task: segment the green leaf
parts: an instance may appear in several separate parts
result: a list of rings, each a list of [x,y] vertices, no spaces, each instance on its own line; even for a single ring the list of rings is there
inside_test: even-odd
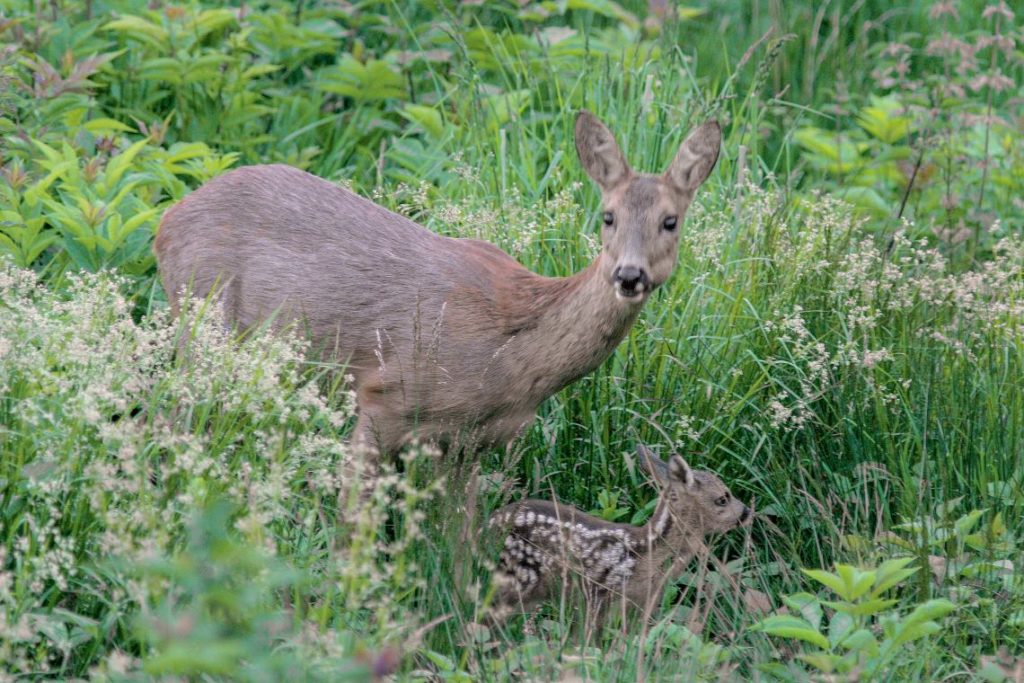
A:
[[[829,623],[828,633],[828,637],[832,649],[838,646],[848,634],[854,629],[855,625],[853,617],[847,613],[843,612],[836,612],[832,617]]]
[[[234,11],[227,9],[211,9],[200,12],[190,24],[190,30],[194,32],[200,36],[204,36],[208,34],[237,23],[236,14]]]
[[[901,623],[908,624],[918,623],[927,620],[940,619],[956,609],[956,605],[948,600],[939,598],[930,600],[916,607],[911,614],[906,617]]]
[[[933,634],[942,629],[935,621],[926,621],[926,622],[915,624],[899,629],[893,641],[896,645],[904,644]]]
[[[386,63],[380,60],[370,59],[365,65],[350,55],[346,55],[339,64],[321,71],[319,80],[313,85],[319,90],[349,97],[357,101],[364,102],[378,101],[390,99],[405,99],[407,95],[403,78]]]
[[[826,653],[814,653],[810,654],[801,654],[797,655],[797,659],[805,662],[816,668],[826,674],[830,674],[835,670],[842,660],[842,656]]]
[[[571,10],[584,10],[593,12],[619,21],[634,29],[638,28],[641,25],[636,16],[626,10],[619,4],[610,0],[567,0],[567,8]]]
[[[842,597],[846,597],[847,587],[846,582],[838,575],[823,570],[805,569],[800,569],[803,573],[812,579],[826,586]]]
[[[409,103],[405,105],[400,114],[408,120],[419,125],[430,135],[436,139],[442,137],[444,132],[444,124],[440,112],[435,108],[430,106],[414,104]]]
[[[754,625],[753,629],[775,636],[795,639],[811,643],[825,650],[829,650],[829,643],[827,638],[815,629],[804,619],[790,615],[772,615]]]
[[[167,83],[176,86],[182,84],[185,71],[185,66],[180,60],[167,57],[163,57],[145,60],[140,66],[136,73],[138,78],[142,80]]]
[[[499,128],[523,111],[530,100],[532,95],[531,91],[526,88],[490,96],[484,100],[484,105],[487,112],[488,123],[493,128]]]
[[[905,568],[917,558],[911,557],[904,557],[885,561],[877,568],[877,577],[871,592],[871,597],[877,597],[896,585],[902,582],[917,572],[919,568]]]
[[[114,190],[130,167],[134,159],[148,143],[148,140],[144,139],[135,143],[119,154],[111,158],[106,168],[101,181],[97,183],[97,188],[101,194],[106,195]]]
[[[957,534],[962,537],[970,533],[987,509],[973,510],[960,517],[954,524],[954,528]]]
[[[846,201],[858,207],[866,210],[870,213],[879,217],[888,215],[892,209],[876,190],[870,187],[849,186],[836,191],[837,196]]]
[[[92,133],[102,133],[115,131],[118,132],[129,132],[133,129],[122,122],[109,118],[96,118],[83,124],[84,129]]]
[[[857,119],[859,125],[876,139],[888,144],[894,144],[908,134],[910,130],[910,119],[902,115],[903,105],[893,97],[883,98],[871,96],[872,105],[864,108],[859,112]]]
[[[875,599],[858,602],[840,601],[822,601],[823,604],[837,611],[846,613],[853,616],[865,616],[877,614],[896,604],[897,600]]]
[[[866,629],[857,629],[851,633],[841,641],[840,646],[852,652],[862,652],[871,657],[877,656],[879,649],[878,642],[872,633]]]
[[[789,596],[782,596],[783,603],[791,609],[800,613],[811,625],[816,630],[820,628],[823,614],[818,597],[805,592],[800,592]]]
[[[103,30],[120,32],[128,38],[147,43],[158,51],[163,52],[169,50],[169,36],[167,31],[158,25],[141,17],[130,15],[125,15],[119,18],[109,22],[103,26]]]

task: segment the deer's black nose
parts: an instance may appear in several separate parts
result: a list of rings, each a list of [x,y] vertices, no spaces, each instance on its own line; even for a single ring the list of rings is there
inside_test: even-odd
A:
[[[621,291],[626,295],[642,292],[649,287],[649,277],[643,269],[635,266],[618,266],[613,273],[613,279]]]
[[[739,519],[739,524],[744,524],[750,517],[752,513],[751,508],[744,506],[743,510]]]

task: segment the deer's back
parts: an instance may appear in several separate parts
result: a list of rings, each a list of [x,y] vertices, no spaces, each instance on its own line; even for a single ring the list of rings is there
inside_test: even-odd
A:
[[[179,294],[188,286],[194,296],[205,296],[216,285],[224,287],[222,297],[229,320],[245,328],[276,314],[285,320],[300,319],[314,339],[343,355],[377,365],[374,348],[386,355],[429,339],[414,340],[415,328],[427,338],[442,323],[446,301],[471,300],[477,324],[495,330],[495,321],[486,320],[494,279],[509,269],[529,273],[512,259],[490,245],[440,236],[409,220],[347,190],[295,168],[281,165],[243,167],[211,180],[166,213],[155,246],[165,290],[176,308]]]

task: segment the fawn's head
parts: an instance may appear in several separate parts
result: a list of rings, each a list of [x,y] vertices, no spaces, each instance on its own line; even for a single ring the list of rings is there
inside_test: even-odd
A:
[[[735,498],[721,480],[711,472],[691,469],[680,455],[672,455],[667,462],[659,458],[644,446],[640,445],[637,450],[638,459],[642,466],[661,488],[663,497],[667,497],[670,513],[676,522],[698,537],[718,532],[724,532],[737,527],[749,525],[753,517],[752,510]]]
[[[603,195],[602,233],[604,275],[620,300],[641,304],[651,291],[668,280],[675,268],[680,227],[697,189],[709,175],[719,156],[721,132],[717,122],[708,122],[696,128],[682,144],[668,169],[661,175],[638,174],[630,168],[609,129],[591,113],[582,110],[576,118],[575,141],[581,164],[589,176],[599,185]]]

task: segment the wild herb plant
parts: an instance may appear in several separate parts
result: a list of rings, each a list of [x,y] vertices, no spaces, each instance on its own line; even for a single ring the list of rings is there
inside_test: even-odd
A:
[[[1021,11],[1004,2],[739,2],[689,6],[657,0],[481,3],[83,0],[0,0],[0,529],[0,680],[31,677],[111,679],[397,676],[404,679],[720,680],[846,678],[1015,680],[1020,678],[1022,479],[1022,277]],[[431,453],[418,451],[361,498],[357,463],[343,443],[352,417],[341,369],[306,364],[299,340],[258,335],[239,343],[216,324],[213,310],[192,330],[192,365],[174,357],[177,323],[168,319],[149,247],[163,211],[201,183],[242,163],[287,162],[346,185],[444,234],[492,240],[538,273],[566,276],[591,260],[601,208],[573,157],[572,118],[582,106],[613,122],[627,156],[647,172],[661,169],[686,132],[712,111],[725,125],[724,155],[685,225],[680,269],[611,361],[555,398],[510,454],[484,453],[476,478],[465,472],[439,485]],[[760,514],[750,534],[715,546],[665,596],[653,624],[618,624],[587,644],[576,640],[571,600],[538,616],[535,632],[474,640],[465,631],[489,574],[485,543],[463,533],[496,506],[522,494],[554,496],[613,520],[643,522],[654,504],[626,455],[639,439],[679,449],[693,465],[718,471]],[[813,578],[822,566],[860,578],[894,566],[917,569],[877,597],[897,602],[857,615]],[[794,641],[751,626],[796,618],[806,620],[827,642]],[[896,642],[912,620],[924,637]]]

